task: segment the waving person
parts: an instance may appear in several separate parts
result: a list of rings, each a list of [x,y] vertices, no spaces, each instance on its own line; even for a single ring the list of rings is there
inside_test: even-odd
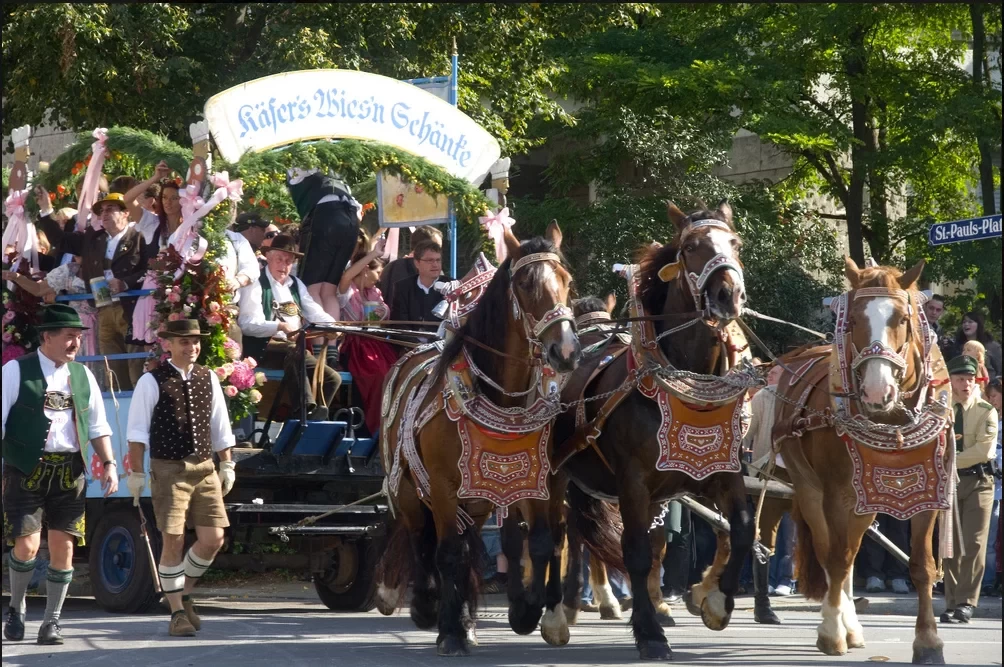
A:
[[[338,287],[338,298],[342,319],[348,321],[387,320],[389,313],[389,308],[383,299],[381,291],[377,286],[384,266],[380,258],[383,254],[385,241],[382,237],[377,240],[372,250],[363,254],[370,244],[365,232],[359,231],[360,240],[350,267],[342,274]],[[346,336],[341,348],[342,352],[348,359],[347,367],[361,394],[367,427],[372,435],[376,433],[380,423],[382,382],[385,376],[397,359],[396,350],[388,343],[370,338],[351,334]]]

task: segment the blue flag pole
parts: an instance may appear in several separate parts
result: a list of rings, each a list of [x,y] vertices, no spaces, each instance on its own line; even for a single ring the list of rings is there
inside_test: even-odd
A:
[[[456,218],[452,202],[449,207],[448,231],[450,236],[450,277],[455,280],[458,279],[457,268],[457,229]],[[458,53],[456,40],[455,36],[453,39],[451,59],[451,71],[449,91],[449,101],[454,107],[458,107]]]

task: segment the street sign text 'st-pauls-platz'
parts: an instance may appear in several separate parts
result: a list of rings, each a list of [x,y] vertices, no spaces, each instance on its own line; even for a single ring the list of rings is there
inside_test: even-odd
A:
[[[932,225],[929,230],[929,243],[933,246],[1000,237],[1002,233],[1002,214],[997,214],[978,218],[938,223]]]

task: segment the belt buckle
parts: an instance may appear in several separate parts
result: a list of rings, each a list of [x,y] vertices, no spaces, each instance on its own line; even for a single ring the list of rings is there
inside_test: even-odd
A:
[[[73,405],[73,400],[72,395],[63,392],[47,391],[44,397],[44,407],[51,410],[60,411],[72,409]]]

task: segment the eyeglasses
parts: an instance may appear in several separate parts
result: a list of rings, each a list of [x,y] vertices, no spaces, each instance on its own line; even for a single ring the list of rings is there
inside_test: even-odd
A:
[[[274,231],[267,231],[264,238],[268,239],[272,239],[278,235],[278,232]]]
[[[420,259],[417,261],[427,263],[431,265],[442,264],[442,258],[429,258],[425,259]]]

